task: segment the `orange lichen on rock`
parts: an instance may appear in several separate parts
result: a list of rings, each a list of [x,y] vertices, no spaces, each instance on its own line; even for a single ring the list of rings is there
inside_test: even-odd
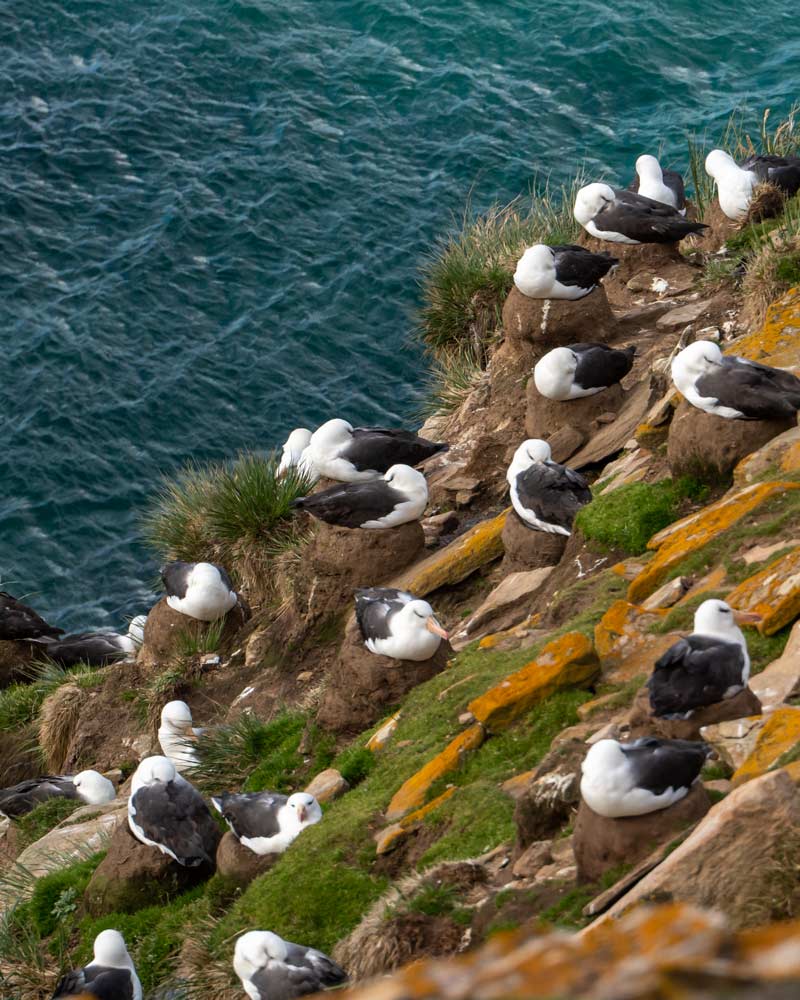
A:
[[[390,821],[398,820],[413,810],[422,806],[429,790],[435,781],[458,768],[465,754],[479,747],[485,738],[485,729],[479,722],[469,727],[452,740],[449,745],[403,784],[392,799],[385,813],[386,819]]]
[[[383,855],[394,849],[402,839],[419,827],[424,818],[446,801],[456,792],[457,788],[453,786],[420,808],[406,815],[398,822],[391,825],[376,835],[376,855]]]
[[[602,666],[604,678],[614,683],[626,681],[641,674],[649,674],[655,661],[676,640],[674,635],[652,635],[647,631],[649,626],[665,617],[667,610],[647,611],[620,598],[611,605],[595,628],[594,644]]]
[[[406,589],[420,598],[443,586],[457,584],[481,567],[503,554],[502,533],[508,510],[495,517],[479,523],[449,544],[415,565],[390,585]]]
[[[728,596],[728,603],[736,609],[759,612],[763,617],[758,629],[765,635],[771,635],[793,621],[800,615],[800,545],[794,550],[775,560],[762,570],[740,583]]]
[[[572,632],[548,643],[532,661],[468,704],[469,712],[490,730],[502,728],[512,722],[559,689],[587,683],[596,676],[600,668],[598,658],[590,641],[583,633]]]
[[[800,427],[794,427],[772,439],[756,451],[742,459],[734,469],[734,483],[739,487],[753,482],[757,479],[765,479],[773,478],[776,471],[789,475],[800,472]]]
[[[687,555],[702,548],[753,511],[775,494],[800,488],[800,484],[786,481],[777,481],[752,485],[705,508],[699,512],[677,522],[658,533],[648,542],[648,548],[657,549],[655,557],[630,584],[627,597],[631,603],[636,603],[646,598]]]
[[[731,344],[726,352],[731,354],[774,366],[800,370],[800,289],[797,285],[769,307],[764,323],[759,330],[739,338]]]
[[[800,708],[786,707],[774,710],[759,731],[752,751],[734,773],[732,783],[736,786],[766,773],[782,756],[800,743]]]

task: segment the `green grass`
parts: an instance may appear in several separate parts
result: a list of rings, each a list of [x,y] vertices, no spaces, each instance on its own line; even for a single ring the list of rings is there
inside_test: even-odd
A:
[[[30,812],[15,821],[19,834],[19,842],[21,847],[34,843],[68,817],[77,809],[84,804],[80,799],[54,798],[40,804]]]
[[[654,484],[634,483],[622,486],[608,494],[596,497],[578,513],[575,524],[585,537],[612,549],[620,549],[631,554],[639,554],[645,551],[651,537],[678,518],[681,505],[687,498],[701,502],[707,495],[709,489],[688,476],[677,480],[666,479]]]
[[[29,922],[41,938],[45,938],[56,930],[60,922],[70,919],[75,910],[70,908],[72,903],[80,899],[95,870],[105,856],[104,851],[85,860],[81,860],[37,879],[30,899],[17,908],[17,919]]]
[[[359,784],[368,777],[376,764],[376,755],[360,743],[356,743],[339,754],[333,762],[332,766],[338,770],[352,788]]]
[[[73,683],[83,688],[92,688],[102,683],[106,674],[103,669],[81,664],[65,669],[48,660],[32,664],[27,673],[30,678],[28,682],[15,682],[0,692],[0,730],[13,732],[37,719],[42,704],[49,694],[65,683]]]
[[[421,408],[420,416],[424,419],[436,415],[445,415],[455,412],[463,403],[469,395],[486,376],[481,357],[476,355],[474,347],[470,344],[457,346],[451,350],[441,350],[439,354],[431,357],[424,397]]]
[[[215,652],[219,647],[225,625],[225,617],[197,629],[186,629],[178,633],[176,647],[179,655],[183,657],[190,657],[200,654]]]
[[[299,541],[302,534],[292,512],[292,502],[309,491],[313,483],[294,469],[281,478],[276,475],[277,459],[274,455],[267,458],[252,453],[243,453],[230,464],[190,464],[173,476],[165,478],[142,518],[142,527],[146,540],[165,560],[214,561],[236,569],[243,582],[265,587],[263,575],[270,560]]]

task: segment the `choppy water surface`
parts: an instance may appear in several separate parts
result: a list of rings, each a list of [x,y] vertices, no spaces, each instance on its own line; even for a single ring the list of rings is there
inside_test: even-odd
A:
[[[796,11],[790,2],[738,3],[574,2],[345,0],[5,0],[0,7],[0,313],[0,419],[1,423],[0,570],[4,582],[66,627],[115,624],[148,604],[156,562],[137,536],[136,517],[160,474],[189,459],[222,458],[241,448],[269,448],[297,424],[312,425],[335,413],[360,422],[401,422],[414,412],[422,379],[422,360],[408,340],[417,303],[416,271],[421,256],[470,199],[477,209],[527,190],[536,172],[564,180],[578,160],[627,180],[634,157],[663,143],[669,161],[682,168],[685,133],[701,126],[715,133],[732,107],[742,103],[784,111],[800,91]]]

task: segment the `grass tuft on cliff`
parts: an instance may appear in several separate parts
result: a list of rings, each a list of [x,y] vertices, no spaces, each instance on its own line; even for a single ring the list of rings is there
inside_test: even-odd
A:
[[[309,491],[313,483],[294,469],[281,477],[277,476],[277,458],[273,455],[266,457],[251,453],[242,453],[231,463],[189,464],[172,476],[165,478],[142,518],[142,528],[146,539],[164,560],[215,561],[230,569],[235,566],[244,584],[257,592],[263,587],[266,567],[270,560],[299,541],[302,535],[292,514],[292,502]]]

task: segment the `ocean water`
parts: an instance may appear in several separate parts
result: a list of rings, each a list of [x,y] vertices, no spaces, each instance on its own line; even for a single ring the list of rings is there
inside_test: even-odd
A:
[[[686,132],[707,129],[713,136],[736,105],[784,112],[800,93],[800,44],[791,2],[629,2],[506,0],[283,0],[3,0],[0,4],[0,478],[0,580],[63,627],[115,626],[150,605],[157,561],[140,539],[136,519],[160,477],[190,459],[220,459],[244,448],[271,448],[295,425],[315,425],[335,413],[356,422],[401,424],[412,418],[424,384],[424,364],[410,337],[418,304],[417,267],[433,240],[459,218],[468,199],[476,210],[526,191],[536,175],[565,180],[578,163],[627,183],[636,154],[663,148],[666,163],[684,168]]]

